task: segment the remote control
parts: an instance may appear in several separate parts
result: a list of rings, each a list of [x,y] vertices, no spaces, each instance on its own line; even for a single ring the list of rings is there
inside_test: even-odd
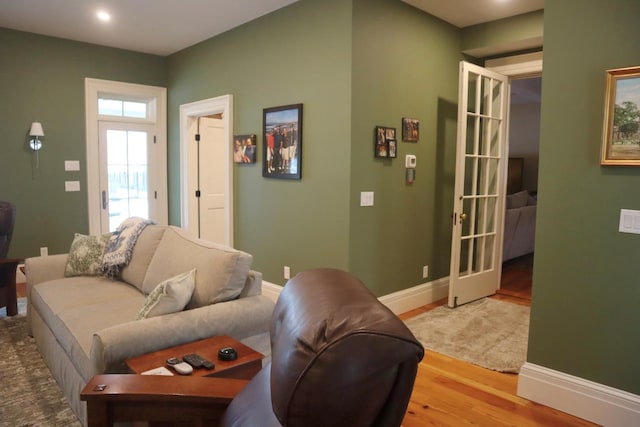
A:
[[[203,358],[199,355],[195,353],[187,354],[187,355],[183,356],[183,360],[194,368],[199,368],[203,367],[206,369],[212,369],[216,366],[212,362]]]
[[[174,369],[178,373],[182,375],[187,375],[192,374],[193,370],[192,366],[184,362],[177,358],[173,357],[167,360],[167,365]]]

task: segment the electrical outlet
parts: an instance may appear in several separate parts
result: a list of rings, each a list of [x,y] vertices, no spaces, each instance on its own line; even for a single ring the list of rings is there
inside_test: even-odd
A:
[[[284,279],[290,279],[290,267],[288,266],[284,266]]]
[[[426,266],[423,266],[422,275],[423,278],[427,278],[429,274],[429,269],[428,265],[424,265]]]
[[[48,247],[41,247],[40,250],[40,257],[41,255],[43,257],[48,256]]]

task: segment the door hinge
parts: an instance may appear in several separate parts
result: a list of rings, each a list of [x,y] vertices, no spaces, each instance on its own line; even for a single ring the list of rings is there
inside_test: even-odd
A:
[[[156,144],[157,140],[157,138],[154,134],[153,141],[153,143]]]
[[[198,141],[200,141],[200,134],[196,134],[195,136],[195,140]]]
[[[196,190],[195,195],[195,197],[199,198],[201,197],[201,193],[200,190]]]
[[[154,198],[157,199],[157,191],[154,191]]]

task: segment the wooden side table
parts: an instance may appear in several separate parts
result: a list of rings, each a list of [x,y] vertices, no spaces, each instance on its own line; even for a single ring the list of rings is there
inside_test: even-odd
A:
[[[87,427],[109,427],[118,422],[147,421],[151,425],[177,425],[217,426],[226,408],[233,399],[247,384],[248,380],[224,378],[214,378],[191,376],[165,376],[118,374],[116,375],[99,375],[92,378],[82,391],[80,399],[87,402]]]
[[[227,335],[212,337],[128,359],[124,361],[131,371],[138,374],[159,367],[166,366],[166,359],[173,357],[181,359],[184,355],[195,353],[215,364],[215,368],[209,371],[203,368],[195,369],[190,376],[205,376],[244,379],[250,379],[258,373],[262,367],[262,360],[264,355],[247,346]],[[238,356],[236,360],[230,361],[224,361],[217,359],[218,351],[225,347],[233,347],[237,352]]]
[[[18,314],[16,280],[16,271],[19,264],[24,261],[21,259],[0,259],[0,306],[6,306],[7,316],[14,316]]]

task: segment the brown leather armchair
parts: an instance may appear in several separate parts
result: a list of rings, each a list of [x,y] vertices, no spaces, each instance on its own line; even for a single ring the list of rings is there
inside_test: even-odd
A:
[[[16,212],[15,205],[4,201],[0,201],[0,307],[6,307],[8,317],[18,314],[17,306],[16,283],[16,271],[18,264],[22,261],[19,259],[7,259],[9,247],[12,237],[15,222]]]
[[[146,398],[169,405],[173,395],[174,402],[180,405],[189,399],[201,406],[203,395],[196,391],[196,385],[212,390],[242,389],[235,397],[210,404],[210,414],[201,416],[199,425],[211,425],[228,404],[219,424],[225,427],[279,427],[283,426],[328,427],[400,426],[407,409],[419,363],[424,354],[423,348],[399,318],[377,300],[359,280],[345,272],[333,269],[317,269],[300,273],[286,284],[275,307],[271,323],[271,361],[246,386],[238,381],[215,378],[153,378],[138,376],[104,376],[94,377],[83,392],[82,398],[88,401],[89,425],[110,425],[95,421],[97,413],[114,422],[113,415],[119,410],[107,411],[102,400],[110,399],[117,404],[127,395],[137,400],[136,412],[140,413],[141,394],[149,393]],[[189,411],[180,406],[178,418],[184,426]],[[104,384],[113,391],[105,390],[107,397],[93,389],[95,384]],[[229,388],[223,385],[229,380]]]
[[[260,426],[264,427],[297,426],[311,427],[318,426],[401,426],[413,387],[418,365],[424,354],[423,348],[400,319],[377,300],[360,281],[347,273],[338,270],[321,269],[303,272],[287,283],[275,308],[271,328],[272,364],[263,369],[232,402],[225,414],[222,425],[237,427]]]

